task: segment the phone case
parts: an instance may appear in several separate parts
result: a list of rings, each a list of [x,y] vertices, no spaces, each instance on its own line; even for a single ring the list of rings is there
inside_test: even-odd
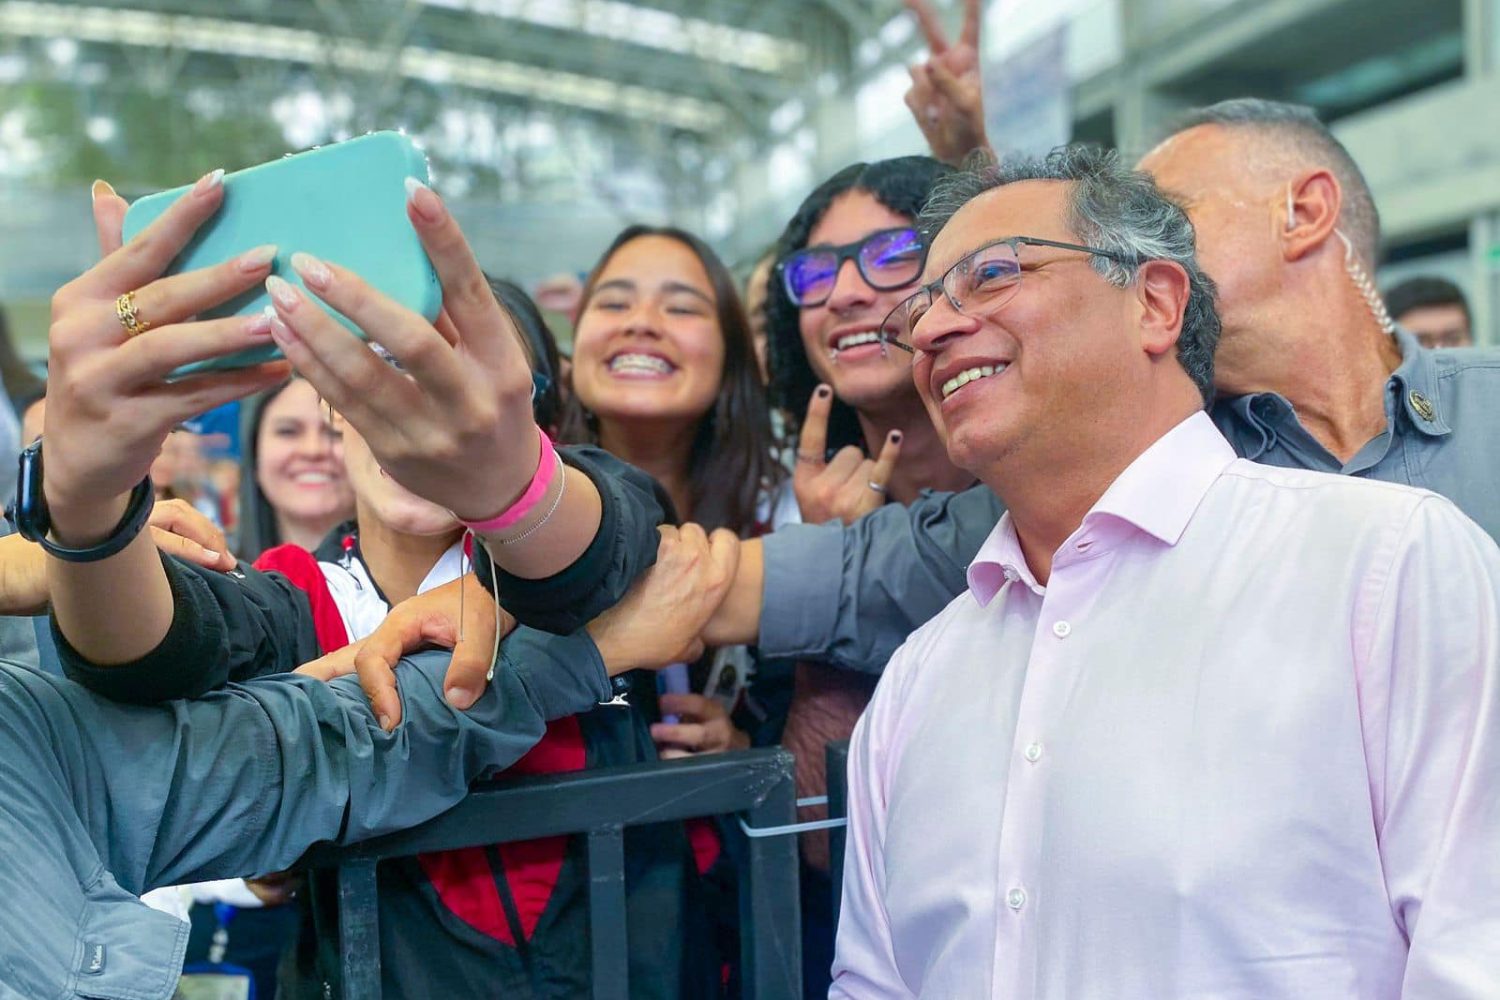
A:
[[[406,135],[384,130],[227,174],[223,179],[225,195],[221,210],[198,233],[170,267],[169,273],[193,270],[225,261],[259,245],[275,244],[279,249],[271,271],[300,287],[302,283],[287,261],[294,252],[303,251],[346,267],[392,299],[433,321],[441,306],[441,285],[407,216],[405,178],[428,182],[427,159]],[[127,211],[122,234],[128,242],[190,188],[186,186],[139,198]],[[173,377],[250,366],[280,357],[279,349],[271,345],[184,366]],[[200,319],[261,312],[270,300],[262,286],[201,315]],[[364,336],[345,316],[323,306],[349,329]]]

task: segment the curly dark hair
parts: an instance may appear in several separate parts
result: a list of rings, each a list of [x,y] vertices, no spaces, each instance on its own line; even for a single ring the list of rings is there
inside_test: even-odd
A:
[[[631,225],[613,240],[590,272],[580,301],[579,316],[587,310],[602,271],[619,248],[639,238],[655,236],[674,240],[689,248],[703,265],[715,293],[716,317],[725,348],[721,388],[713,407],[700,422],[690,455],[691,504],[690,518],[710,530],[724,526],[745,537],[757,529],[757,510],[762,496],[780,485],[787,473],[775,459],[769,412],[755,357],[748,319],[730,270],[704,241],[679,228]],[[565,398],[560,438],[567,443],[598,443],[596,423],[573,392]]]
[[[811,233],[837,198],[851,191],[865,191],[890,211],[915,221],[935,184],[954,169],[928,156],[905,156],[868,163],[856,163],[839,171],[808,195],[786,226],[775,248],[777,262],[806,247]],[[786,432],[793,443],[798,433],[812,392],[820,380],[806,356],[800,329],[799,309],[788,297],[778,268],[772,272],[766,303],[768,346],[769,390],[772,403],[788,414]],[[863,435],[854,409],[835,398],[830,413],[828,444],[831,450],[852,444],[863,448]]]

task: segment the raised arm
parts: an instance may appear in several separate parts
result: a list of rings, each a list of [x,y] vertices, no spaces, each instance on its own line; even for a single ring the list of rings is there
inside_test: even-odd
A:
[[[929,0],[904,0],[913,13],[928,44],[929,59],[911,67],[912,86],[905,95],[905,101],[928,142],[934,157],[957,167],[972,151],[989,147],[984,118],[980,57],[981,0],[964,0],[964,20],[957,42],[950,42]]]
[[[271,333],[289,360],[362,435],[386,472],[414,493],[448,509],[475,528],[498,568],[520,581],[546,580],[570,568],[594,544],[606,515],[600,489],[585,471],[566,462],[559,467],[531,414],[531,374],[512,319],[497,302],[465,238],[441,199],[423,184],[408,181],[407,215],[433,263],[443,288],[443,310],[435,325],[396,303],[336,263],[293,252],[291,262],[304,287],[273,277],[266,282],[275,306]],[[398,371],[316,304],[320,300],[345,315],[401,365]]]
[[[196,271],[161,278],[171,261],[222,204],[221,171],[206,176],[127,246],[119,246],[119,198],[106,191],[94,201],[104,259],[54,295],[50,331],[49,378],[42,444],[44,493],[54,542],[76,550],[99,543],[118,532],[132,490],[144,480],[168,433],[184,420],[224,402],[267,387],[287,376],[287,366],[276,364],[169,383],[166,376],[181,365],[268,343],[271,329],[264,317],[194,321],[193,316],[257,285],[269,273],[272,248],[249,248],[239,259]],[[173,595],[150,534],[144,531],[115,555],[97,562],[70,562],[48,557],[48,587],[57,624],[80,654],[97,665],[132,661],[158,646],[173,623]]]
[[[711,644],[756,643],[766,656],[825,660],[850,670],[878,674],[903,640],[963,590],[968,563],[998,521],[1003,510],[994,494],[982,486],[956,494],[925,494],[910,506],[889,504],[850,524],[788,525],[762,539],[742,544],[739,572],[705,634]]]

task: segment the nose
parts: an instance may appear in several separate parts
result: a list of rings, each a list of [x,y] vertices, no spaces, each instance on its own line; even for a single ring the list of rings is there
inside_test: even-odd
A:
[[[955,341],[975,332],[979,326],[976,320],[958,311],[946,295],[941,293],[934,293],[932,303],[913,328],[911,335],[911,346],[918,351],[929,355],[939,353],[951,346]]]
[[[633,306],[625,318],[622,328],[624,334],[660,338],[657,308],[652,300],[642,300]]]
[[[850,259],[842,262],[836,276],[835,283],[826,305],[834,313],[848,313],[861,308],[866,308],[875,301],[876,293],[865,280],[854,260]]]
[[[325,424],[321,422],[314,422],[301,433],[298,440],[298,451],[302,456],[318,458],[330,454],[332,450],[332,435]]]

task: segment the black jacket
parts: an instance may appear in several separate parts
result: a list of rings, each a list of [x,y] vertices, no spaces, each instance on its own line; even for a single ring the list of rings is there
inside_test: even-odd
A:
[[[230,681],[289,671],[321,655],[306,596],[282,577],[245,568],[224,574],[163,557],[175,604],[172,628],[157,648],[134,662],[101,668],[80,657],[52,623],[64,672],[72,679],[114,700],[142,704],[199,696]],[[559,447],[563,461],[590,476],[602,500],[601,524],[593,542],[571,566],[551,577],[531,581],[500,572],[501,604],[523,626],[505,641],[528,643],[548,655],[569,655],[578,648],[573,633],[620,600],[633,582],[655,562],[659,539],[657,529],[671,505],[652,478],[596,447]],[[493,594],[495,586],[487,559],[476,559],[478,577]]]

